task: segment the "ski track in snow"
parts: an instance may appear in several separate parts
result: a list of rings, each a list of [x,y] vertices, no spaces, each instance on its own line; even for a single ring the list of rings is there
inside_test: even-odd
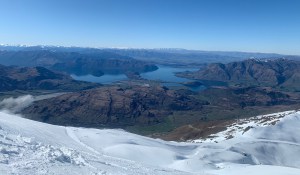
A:
[[[66,132],[68,136],[76,142],[84,147],[97,155],[103,155],[91,147],[80,141],[78,137],[76,135],[73,130],[74,129],[70,127],[66,127]]]
[[[0,175],[42,175],[85,174],[90,175],[127,174],[133,175],[164,174],[176,175],[189,174],[218,174],[222,175],[249,174],[262,175],[269,174],[276,175],[283,174],[300,175],[300,112],[291,111],[255,117],[243,120],[228,126],[226,130],[214,135],[212,139],[192,140],[188,143],[168,142],[157,139],[153,139],[129,133],[122,130],[81,128],[57,126],[38,122],[25,119],[18,115],[3,111],[0,114]]]

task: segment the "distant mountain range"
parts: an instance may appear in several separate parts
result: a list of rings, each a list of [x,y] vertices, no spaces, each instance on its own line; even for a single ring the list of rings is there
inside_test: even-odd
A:
[[[22,50],[11,49],[7,50],[0,50],[0,64],[11,66],[11,65],[18,66],[22,66],[31,67],[40,66],[45,67],[52,70],[57,70],[66,72],[71,74],[82,75],[91,74],[96,76],[100,76],[107,73],[112,74],[118,74],[130,72],[136,72],[141,73],[156,70],[157,68],[154,64],[148,63],[144,61],[138,60],[125,56],[120,55],[115,53],[104,51],[90,52],[86,51],[81,53],[70,51],[56,51],[49,49],[45,49],[27,50],[25,46]]]
[[[40,51],[63,52],[72,53],[74,52],[86,55],[107,58],[132,58],[149,62],[157,64],[172,65],[179,66],[197,66],[209,63],[213,63],[217,62],[224,63],[228,63],[234,61],[239,61],[244,60],[250,58],[281,58],[296,59],[300,59],[300,56],[286,55],[271,53],[240,52],[228,51],[203,51],[197,50],[175,49],[168,48],[146,49],[124,48],[126,49],[114,48],[95,48],[73,47],[49,46],[18,46],[0,45],[0,50],[13,51]]]

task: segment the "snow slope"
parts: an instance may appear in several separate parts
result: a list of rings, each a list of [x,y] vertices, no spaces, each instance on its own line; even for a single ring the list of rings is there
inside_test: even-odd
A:
[[[110,174],[131,174],[136,175],[145,174],[226,174],[230,175],[239,174],[273,174],[285,174],[300,175],[300,112],[291,111],[269,115],[274,119],[262,122],[267,116],[260,116],[253,120],[243,121],[229,127],[228,132],[224,131],[215,137],[213,141],[197,140],[193,143],[186,143],[168,142],[157,139],[153,139],[129,133],[122,130],[102,129],[104,130],[57,126],[29,120],[7,111],[0,111],[0,174],[31,174],[85,174],[89,175]],[[233,139],[226,139],[229,131]],[[250,129],[244,130],[250,125]],[[240,126],[233,131],[236,126]]]

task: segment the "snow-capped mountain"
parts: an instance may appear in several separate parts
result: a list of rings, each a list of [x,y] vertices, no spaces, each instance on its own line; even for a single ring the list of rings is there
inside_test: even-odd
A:
[[[11,174],[92,174],[96,175],[101,174],[189,174],[253,174],[257,175],[274,174],[300,174],[300,161],[299,157],[300,149],[300,111],[291,111],[256,117],[233,124],[210,140],[196,140],[197,143],[185,143],[169,142],[145,137],[114,129],[93,129],[57,126],[29,120],[3,109],[0,113],[0,175]]]

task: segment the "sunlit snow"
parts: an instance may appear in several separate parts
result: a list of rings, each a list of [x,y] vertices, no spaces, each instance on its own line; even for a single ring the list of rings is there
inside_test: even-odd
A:
[[[9,113],[7,110],[0,112],[0,174],[31,174],[88,174],[92,175],[103,174],[176,174],[249,174],[261,175],[270,174],[300,174],[300,112],[290,111],[283,113],[272,114],[273,118],[277,123],[270,122],[265,125],[258,122],[262,120],[263,116],[258,117],[254,120],[240,122],[238,129],[231,133],[234,138],[226,139],[226,131],[217,135],[213,142],[202,140],[195,140],[199,143],[185,143],[169,142],[140,136],[116,129],[93,129],[57,126],[29,120],[15,114]],[[245,131],[248,126],[252,126],[249,130]],[[233,124],[229,129],[236,128]]]

